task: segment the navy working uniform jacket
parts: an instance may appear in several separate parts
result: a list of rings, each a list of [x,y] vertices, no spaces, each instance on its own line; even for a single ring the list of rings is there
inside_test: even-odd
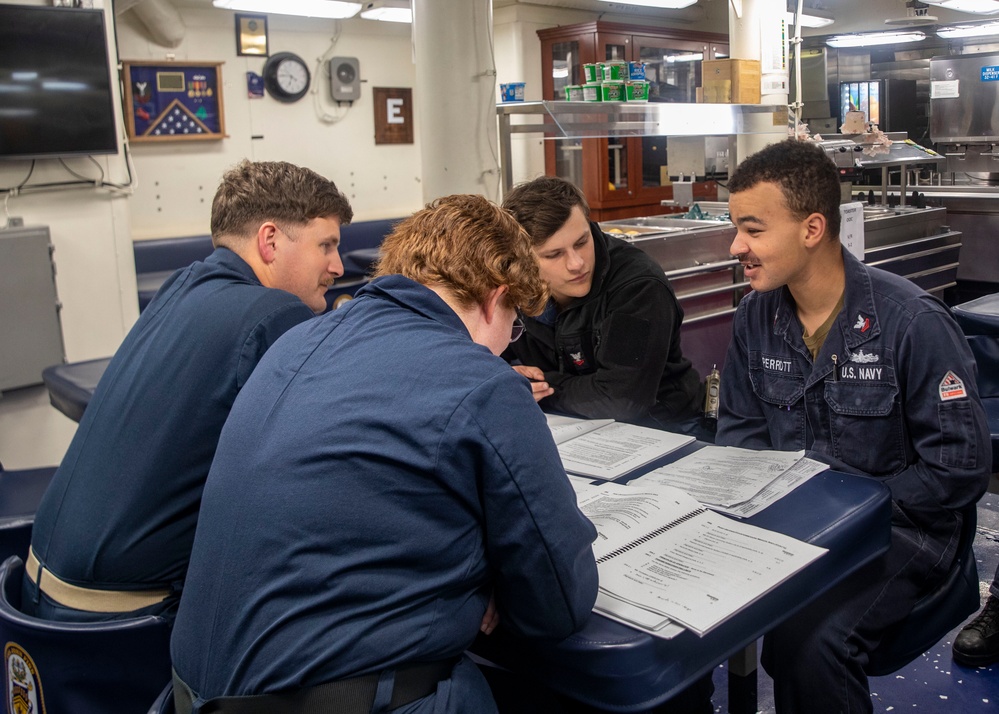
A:
[[[786,287],[745,296],[738,308],[721,384],[717,443],[758,449],[809,450],[810,455],[838,469],[878,477],[890,488],[893,500],[916,524],[934,524],[945,510],[959,509],[976,501],[985,492],[990,464],[990,442],[985,415],[977,394],[974,359],[962,333],[943,304],[904,278],[864,265],[843,248],[846,277],[844,307],[832,327],[814,365],[803,340],[793,301]]]
[[[622,240],[604,234],[596,223],[590,222],[595,252],[595,266],[591,289],[587,296],[572,301],[563,311],[556,313],[553,301],[541,318],[525,318],[526,333],[503,354],[509,360],[540,368],[555,392],[540,402],[544,409],[591,418],[609,418],[656,427],[692,420],[703,412],[704,390],[699,375],[680,349],[680,333],[683,311],[661,267],[644,252]]]
[[[944,305],[906,279],[863,265],[844,248],[845,284],[844,307],[835,319],[814,363],[803,339],[793,300],[786,287],[746,296],[738,307],[722,379],[717,444],[763,449],[800,450],[841,470],[865,473],[885,483],[892,494],[891,539],[888,551],[863,569],[842,581],[766,635],[761,661],[773,680],[776,711],[869,712],[873,709],[865,665],[887,629],[903,620],[926,588],[936,586],[953,561],[962,520],[961,508],[977,501],[987,485],[991,455],[984,411],[977,396],[974,361],[965,339]]]
[[[218,248],[207,258],[173,274],[144,311],[109,364],[83,416],[77,432],[38,509],[31,543],[41,562],[62,579],[85,587],[118,590],[179,588],[187,568],[204,483],[224,421],[237,394],[268,347],[289,328],[314,316],[312,311],[293,294],[262,286],[247,263],[227,248]]]
[[[545,420],[524,379],[485,347],[474,343],[460,318],[437,294],[405,277],[385,275],[361,289],[348,305],[290,331],[268,352],[232,408],[206,486],[189,575],[171,642],[176,673],[202,700],[220,696],[275,693],[461,654],[476,637],[490,595],[494,593],[502,625],[528,637],[564,638],[585,623],[596,596],[597,576],[591,546],[596,531],[580,512]],[[493,707],[489,688],[473,666],[463,660],[437,692],[407,711],[476,711]]]

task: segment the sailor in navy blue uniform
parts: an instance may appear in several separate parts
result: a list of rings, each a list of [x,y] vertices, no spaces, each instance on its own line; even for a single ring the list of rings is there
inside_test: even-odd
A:
[[[267,349],[284,332],[325,309],[325,290],[344,271],[338,252],[340,225],[351,221],[350,203],[332,182],[306,169],[282,162],[243,162],[224,175],[212,206],[213,255],[171,275],[141,315],[110,362],[86,410],[70,446],[37,511],[27,563],[23,602],[28,611],[44,619],[71,621],[111,620],[151,613],[171,618],[176,612],[193,541],[202,490],[225,419],[234,400]]]
[[[905,279],[864,265],[839,243],[839,176],[831,160],[816,145],[792,140],[770,146],[743,161],[730,179],[730,215],[738,230],[730,251],[739,258],[754,291],[740,302],[722,379],[718,444],[760,449],[802,450],[840,470],[866,474],[884,482],[892,493],[892,538],[888,553],[835,587],[771,633],[764,643],[763,664],[774,679],[777,712],[870,712],[872,707],[864,665],[886,628],[902,620],[925,589],[937,583],[954,559],[961,523],[961,509],[975,502],[986,489],[991,455],[985,416],[975,388],[975,364],[964,337],[944,304]]]
[[[508,213],[478,196],[451,196],[438,201],[399,224],[383,244],[378,276],[345,307],[289,331],[266,355],[234,404],[207,481],[189,574],[171,645],[182,714],[249,697],[267,711],[316,712],[301,702],[342,696],[367,686],[369,695],[359,706],[335,711],[373,711],[389,705],[401,712],[494,712],[491,691],[475,665],[462,654],[480,631],[494,627],[491,598],[502,625],[528,637],[562,638],[585,623],[596,596],[597,579],[591,544],[596,532],[579,510],[545,420],[526,381],[497,356],[522,329],[516,313],[537,314],[548,297],[526,234]]]

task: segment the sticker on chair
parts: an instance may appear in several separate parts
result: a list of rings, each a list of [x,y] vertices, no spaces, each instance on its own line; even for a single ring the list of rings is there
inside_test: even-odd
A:
[[[4,651],[4,658],[7,684],[6,699],[6,713],[11,714],[45,714],[45,708],[40,679],[36,666],[28,653],[14,642],[7,642]]]

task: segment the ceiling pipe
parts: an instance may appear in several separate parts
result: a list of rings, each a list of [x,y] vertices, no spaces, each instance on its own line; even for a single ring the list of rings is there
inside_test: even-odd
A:
[[[121,15],[126,12],[131,11],[139,20],[149,34],[149,39],[159,45],[171,48],[175,48],[180,45],[186,35],[186,27],[178,11],[169,0],[115,0],[115,15]]]

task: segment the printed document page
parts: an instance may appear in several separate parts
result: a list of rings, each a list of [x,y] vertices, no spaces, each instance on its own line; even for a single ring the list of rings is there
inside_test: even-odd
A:
[[[702,506],[678,489],[657,484],[628,485],[615,483],[600,483],[577,492],[577,502],[581,511],[593,524],[597,531],[597,537],[593,544],[594,556],[598,561],[622,546],[666,526],[689,511],[698,512],[704,510]]]
[[[713,510],[740,518],[747,518],[761,511],[784,496],[816,474],[828,469],[828,465],[806,457],[801,459],[793,466],[776,479],[766,486],[757,494],[747,501],[729,507],[715,506],[709,506]]]
[[[659,615],[619,599],[604,591],[599,590],[593,610],[599,614],[621,623],[647,632],[662,639],[671,639],[685,630],[683,626]]]
[[[585,419],[546,413],[546,419],[554,440],[558,444],[615,422],[613,419]]]
[[[597,561],[601,589],[615,598],[684,625],[701,635],[723,621],[823,554],[824,549],[708,511],[685,493],[667,486],[603,484],[578,494],[580,510],[592,520],[599,534],[593,550]]]
[[[704,504],[730,506],[750,499],[792,466],[804,456],[804,452],[766,451],[723,446],[707,446],[685,457],[643,476],[642,480],[653,481],[678,488]]]
[[[648,463],[694,441],[694,437],[618,422],[614,422],[559,443],[558,446],[563,465],[567,472],[607,480],[614,479]]]

